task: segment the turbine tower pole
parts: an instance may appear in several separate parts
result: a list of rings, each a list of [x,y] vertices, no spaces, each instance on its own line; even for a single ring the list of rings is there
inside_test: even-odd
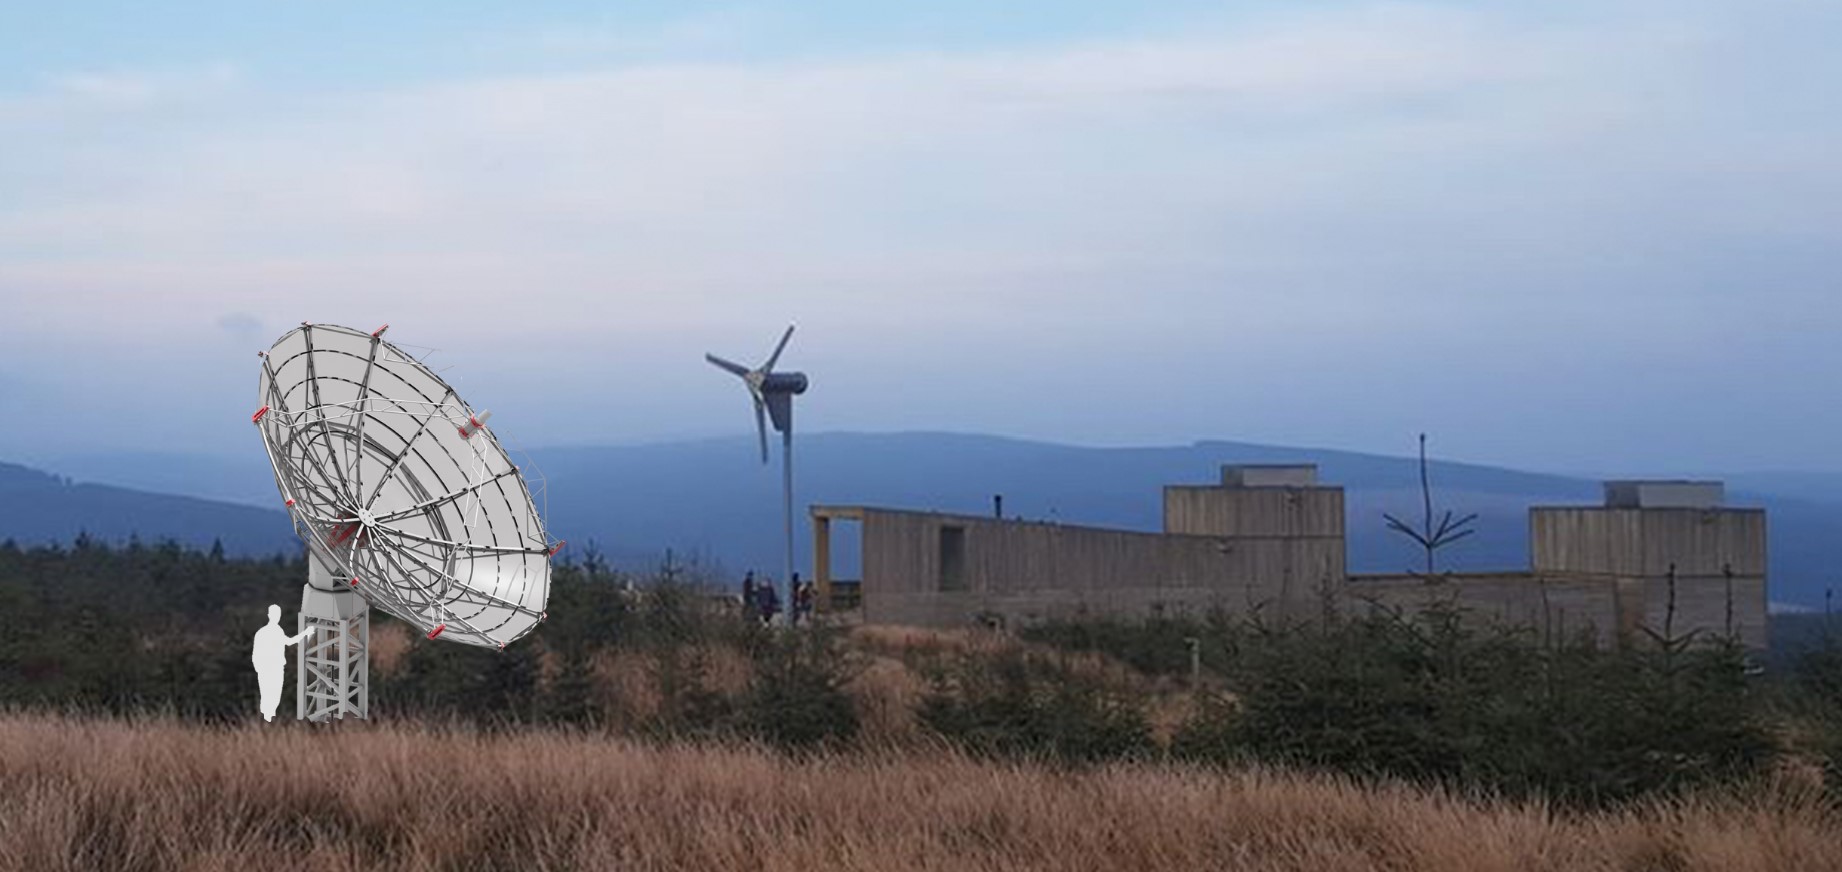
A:
[[[785,601],[790,609],[796,592],[793,587],[794,557],[793,486],[792,459],[793,441],[791,421],[791,406],[789,405],[788,426],[783,432],[783,491],[785,530],[785,578],[787,585],[787,597]]]

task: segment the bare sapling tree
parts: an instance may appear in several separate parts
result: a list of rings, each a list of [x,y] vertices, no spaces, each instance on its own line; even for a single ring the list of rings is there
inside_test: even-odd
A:
[[[1426,433],[1419,435],[1419,464],[1424,513],[1421,526],[1417,529],[1391,514],[1384,513],[1388,527],[1410,538],[1423,549],[1425,557],[1425,574],[1430,577],[1436,572],[1436,557],[1438,550],[1476,532],[1470,526],[1478,516],[1475,512],[1455,519],[1452,511],[1446,509],[1435,525],[1426,450]]]
[[[1679,666],[1677,658],[1704,634],[1703,628],[1693,628],[1681,636],[1674,633],[1677,609],[1678,567],[1673,560],[1667,567],[1665,612],[1663,628],[1660,634],[1646,623],[1639,623],[1639,629],[1646,634],[1662,653],[1661,670],[1667,676],[1674,676]]]

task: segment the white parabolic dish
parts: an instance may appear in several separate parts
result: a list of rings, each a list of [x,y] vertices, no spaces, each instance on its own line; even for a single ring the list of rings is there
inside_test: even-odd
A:
[[[437,638],[499,649],[531,631],[544,618],[554,544],[548,538],[525,478],[478,415],[433,370],[376,334],[331,325],[306,324],[282,336],[263,357],[257,424],[296,530],[316,557],[369,603]]]

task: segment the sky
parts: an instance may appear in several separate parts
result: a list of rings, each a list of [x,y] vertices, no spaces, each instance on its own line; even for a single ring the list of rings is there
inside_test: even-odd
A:
[[[1441,457],[1551,471],[1659,475],[1769,469],[1841,470],[1842,306],[1842,5],[1821,2],[1097,3],[984,3],[412,3],[0,3],[0,461],[108,451],[256,452],[257,352],[302,320],[374,329],[421,349],[508,440],[531,447],[644,442],[746,432],[753,422],[741,385],[701,361],[704,351],[756,362],[790,322],[800,327],[781,363],[813,378],[797,412],[802,430],[985,432],[1087,445],[1178,444],[1212,438],[1410,454],[1423,430]]]

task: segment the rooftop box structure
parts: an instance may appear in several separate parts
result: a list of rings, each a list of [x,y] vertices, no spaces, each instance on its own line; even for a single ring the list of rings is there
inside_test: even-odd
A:
[[[1604,506],[1534,507],[1530,512],[1531,563],[1536,573],[1593,577],[1611,580],[1619,589],[1623,625],[1647,627],[1656,632],[1701,633],[1713,639],[1731,635],[1750,648],[1763,648],[1767,641],[1767,527],[1764,509],[1723,507],[1724,487],[1717,481],[1606,481]]]
[[[1613,480],[1604,483],[1605,504],[1606,508],[1672,508],[1711,509],[1720,507],[1724,499],[1724,484],[1718,481],[1650,480]]]
[[[1164,487],[1164,530],[1165,534],[1242,538],[1270,538],[1292,540],[1301,544],[1306,540],[1319,540],[1312,547],[1335,548],[1335,572],[1342,573],[1345,518],[1343,488],[1318,483],[1316,464],[1287,464],[1283,465],[1224,465],[1221,485],[1173,485]]]
[[[1317,466],[1313,464],[1273,464],[1269,465],[1226,465],[1222,467],[1222,486],[1231,488],[1284,487],[1296,488],[1317,486]]]

